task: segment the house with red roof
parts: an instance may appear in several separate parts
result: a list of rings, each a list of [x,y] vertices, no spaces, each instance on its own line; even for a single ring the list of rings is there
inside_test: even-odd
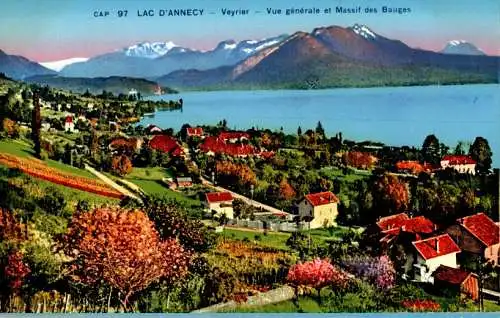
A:
[[[65,132],[74,132],[74,123],[73,116],[69,115],[65,117],[65,123],[64,128]]]
[[[330,191],[326,192],[315,193],[306,195],[297,205],[299,215],[301,219],[309,218],[311,220],[309,223],[310,228],[318,228],[332,226],[336,226],[336,218],[338,214],[338,210],[337,206],[340,200]]]
[[[128,138],[123,137],[119,137],[114,139],[109,143],[108,147],[111,151],[120,150],[124,150],[134,152],[139,151],[142,146],[144,140],[141,138],[134,137]]]
[[[191,137],[197,137],[202,138],[203,136],[203,128],[199,127],[192,127],[194,128],[188,127],[190,128],[186,128],[186,135],[188,138]]]
[[[447,229],[447,233],[453,238],[468,257],[474,259],[491,261],[495,265],[499,265],[500,230],[500,227],[493,220],[483,213],[477,213],[477,214],[458,219],[455,224],[451,226]]]
[[[181,146],[178,144],[177,140],[170,136],[164,135],[155,135],[149,142],[149,146],[153,149],[166,153],[170,154],[172,156],[176,157],[185,155],[183,151]]]
[[[245,132],[231,131],[224,131],[219,134],[218,138],[226,142],[234,143],[238,141],[242,142],[241,141],[250,139],[250,135],[249,134]]]
[[[155,125],[149,125],[146,129],[146,133],[147,135],[160,134],[163,132],[161,128]]]
[[[390,245],[396,243],[398,244],[409,245],[414,241],[429,237],[437,228],[433,222],[423,216],[414,217],[412,218],[406,213],[397,214],[380,218],[376,223],[375,229],[371,228],[367,230],[367,234],[375,235],[382,250],[386,250]]]
[[[429,282],[433,283],[433,277],[432,275],[439,266],[444,265],[453,268],[458,268],[457,261],[457,254],[462,251],[459,247],[448,234],[441,234],[443,235],[436,236],[421,240],[412,243],[416,252],[416,256],[414,260],[413,271],[414,280],[421,282]]]
[[[223,154],[229,155],[235,157],[246,157],[250,155],[256,154],[256,150],[253,146],[248,144],[228,143],[223,139],[219,137],[210,136],[205,138],[203,142],[199,147],[200,151],[207,153],[208,155]]]
[[[233,197],[230,192],[212,192],[210,193],[206,193],[206,199],[204,203],[206,210],[209,212],[215,213],[215,216],[220,216],[223,214],[225,214],[227,218],[232,219],[234,218],[233,205],[232,207]]]
[[[400,161],[396,163],[396,168],[398,172],[404,173],[408,173],[417,175],[422,172],[432,173],[431,172],[436,169],[434,168],[432,164],[427,163],[423,163],[423,164],[417,161]]]
[[[433,274],[434,284],[437,290],[444,291],[449,291],[453,292],[461,298],[470,298],[475,301],[479,299],[479,289],[478,276],[471,272],[462,269],[449,267],[444,265],[440,265]]]
[[[460,173],[464,173],[475,174],[476,161],[469,156],[463,155],[447,155],[442,158],[440,163],[442,169],[451,168],[455,170]]]

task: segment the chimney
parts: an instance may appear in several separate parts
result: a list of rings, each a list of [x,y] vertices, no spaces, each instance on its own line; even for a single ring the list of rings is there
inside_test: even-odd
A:
[[[439,237],[437,237],[436,240],[436,251],[439,255],[440,250],[439,247],[439,240],[440,242]]]

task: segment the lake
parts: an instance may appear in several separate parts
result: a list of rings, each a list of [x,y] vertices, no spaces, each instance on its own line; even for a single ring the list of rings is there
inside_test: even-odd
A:
[[[144,117],[139,124],[145,125],[154,124],[164,129],[170,127],[178,131],[185,122],[191,125],[214,125],[226,118],[229,127],[233,129],[248,129],[252,127],[279,129],[283,126],[284,132],[295,133],[299,125],[304,132],[309,128],[314,129],[320,120],[328,136],[332,136],[341,131],[344,138],[359,141],[368,140],[377,141],[396,146],[407,145],[420,147],[425,137],[433,133],[453,150],[459,140],[472,142],[477,135],[487,139],[494,154],[494,166],[498,168],[500,157],[500,85],[496,84],[481,85],[399,87],[304,90],[234,91],[188,92],[173,95],[153,96],[150,100],[183,98],[184,106],[182,111],[157,111],[153,117]]]

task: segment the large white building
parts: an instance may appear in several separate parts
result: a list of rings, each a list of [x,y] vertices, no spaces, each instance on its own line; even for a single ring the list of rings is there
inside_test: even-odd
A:
[[[414,269],[414,277],[416,281],[433,283],[433,277],[432,275],[437,268],[442,264],[451,268],[458,268],[457,261],[457,253],[462,252],[459,247],[448,234],[441,235],[422,240],[416,241],[412,243],[417,252],[417,256],[413,267]]]
[[[451,168],[455,169],[458,173],[464,173],[475,174],[476,161],[468,156],[464,155],[447,155],[442,158],[440,163],[442,169]]]

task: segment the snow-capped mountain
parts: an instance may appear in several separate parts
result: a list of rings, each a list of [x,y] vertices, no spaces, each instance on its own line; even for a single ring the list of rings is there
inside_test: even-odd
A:
[[[142,42],[124,49],[122,50],[126,56],[148,58],[152,59],[157,58],[164,55],[174,48],[179,46],[169,40],[168,42],[155,42],[151,43],[147,42]]]
[[[88,58],[77,57],[75,58],[71,58],[57,61],[45,62],[38,63],[46,68],[56,71],[57,72],[58,72],[66,66],[69,65],[76,63],[83,62],[87,62]]]
[[[354,24],[354,26],[350,28],[355,32],[355,33],[365,38],[366,39],[376,39],[377,37],[377,35],[370,29],[366,26],[364,25]]]
[[[143,42],[109,53],[93,57],[86,62],[69,65],[61,70],[61,75],[71,77],[93,77],[124,76],[150,78],[167,74],[173,71],[193,69],[204,70],[224,66],[234,65],[246,58],[264,49],[277,44],[286,39],[288,35],[280,35],[275,37],[258,40],[246,40],[238,42],[231,40],[222,41],[212,50],[203,51],[182,47],[170,42]]]
[[[452,40],[447,43],[443,50],[441,50],[441,53],[448,54],[471,55],[486,55],[484,52],[471,43],[468,42],[464,40]]]

